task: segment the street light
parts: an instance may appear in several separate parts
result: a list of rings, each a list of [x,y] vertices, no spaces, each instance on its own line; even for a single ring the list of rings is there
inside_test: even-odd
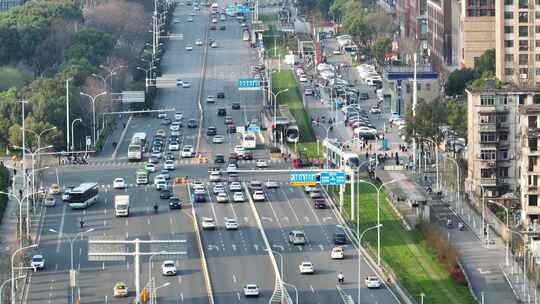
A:
[[[4,194],[5,195],[10,196],[15,199],[19,206],[19,228],[20,244],[21,248],[23,244],[23,234],[22,215],[22,201],[35,194],[41,194],[42,192],[40,191],[33,193],[26,194],[26,195],[19,199],[19,197],[12,193],[1,191],[0,190],[0,194]]]
[[[381,258],[381,246],[380,242],[381,238],[381,232],[380,228],[382,225],[380,222],[380,191],[383,187],[392,183],[393,183],[404,180],[405,179],[396,179],[383,183],[378,187],[374,184],[371,182],[361,179],[358,182],[367,184],[371,186],[376,190],[377,194],[377,227],[378,225],[377,232],[377,265],[380,266]]]
[[[373,226],[366,229],[360,234],[358,242],[358,304],[362,303],[361,302],[361,268],[362,248],[362,239],[365,234],[366,233],[371,230],[380,228],[383,224],[380,224]]]
[[[35,131],[31,130],[30,129],[26,130],[27,131],[35,135],[37,138],[38,139],[37,148],[39,150],[41,146],[41,136],[45,133],[49,131],[56,130],[57,128],[58,127],[54,126],[53,127],[42,130],[40,133],[36,133]],[[40,157],[38,154],[38,163],[40,163]]]
[[[507,233],[510,229],[509,224],[509,209],[505,206],[493,200],[488,200],[487,202],[498,206],[504,209],[506,214],[506,227]],[[506,266],[509,266],[509,244],[510,240],[509,238],[506,242],[506,248],[505,261]],[[511,235],[510,232],[509,235]],[[489,243],[489,238],[488,241]]]
[[[72,238],[68,237],[64,234],[62,234],[56,230],[54,229],[49,229],[50,232],[58,234],[61,238],[62,236],[69,242],[70,246],[70,277],[71,279],[71,274],[74,273],[73,252],[74,241],[84,234],[89,233],[95,230],[94,228],[87,229],[89,230],[79,232],[73,237]],[[74,303],[74,286],[73,286],[69,289],[71,289],[71,303]]]
[[[71,134],[72,138],[71,144],[72,144],[71,150],[73,151],[75,150],[74,145],[74,126],[77,121],[82,123],[82,118],[78,118],[72,121],[72,125],[71,130],[72,130]]]
[[[18,248],[20,249],[15,250],[11,257],[11,302],[12,304],[16,304],[15,297],[15,284],[14,265],[14,259],[17,254],[18,253],[24,250],[38,247],[38,244],[34,244],[29,246]]]
[[[4,288],[7,283],[12,282],[12,280],[14,279],[10,278],[6,280],[0,285],[0,304],[3,303],[3,290]],[[26,277],[26,275],[22,275],[15,278],[15,280],[17,280],[22,279]]]
[[[110,86],[111,100],[112,102],[113,86],[113,76],[117,74],[116,73],[117,70],[125,68],[125,66],[121,65],[111,68],[107,67],[103,65],[100,65],[99,67],[109,72],[109,74],[105,79],[109,78],[110,80]],[[104,86],[105,91],[106,90],[106,86]]]
[[[164,283],[164,284],[160,286],[155,288],[154,292],[151,297],[151,299],[153,299],[155,296],[156,301],[154,301],[152,300],[151,303],[154,304],[157,302],[157,291],[162,288],[169,286],[171,283],[169,282],[168,282]]]
[[[423,137],[419,137],[420,139],[428,141],[432,143],[433,143],[435,152],[436,162],[436,185],[437,191],[440,191],[439,172],[439,159],[438,150],[439,148],[435,141],[429,138]],[[416,173],[416,168],[415,171]]]
[[[93,143],[95,149],[96,147],[96,121],[95,106],[95,102],[98,97],[104,95],[108,93],[105,91],[94,96],[87,94],[83,92],[80,92],[80,95],[90,98],[92,104],[93,114]]]
[[[277,92],[278,93],[273,93],[271,89],[270,92],[274,98],[274,113],[273,117],[274,129],[276,129],[277,125],[277,121],[276,123],[277,117],[277,97],[282,93],[288,92],[289,90],[290,89],[286,89],[282,90]],[[275,130],[274,133],[274,143],[277,141],[276,134]]]
[[[458,162],[453,158],[447,158],[450,160],[455,164],[457,173],[456,171],[457,176],[456,176],[457,194],[457,204],[459,204],[461,208],[462,214],[463,212],[463,207],[461,203],[460,202],[460,185],[461,179],[460,168]],[[456,204],[456,208],[457,210],[457,206]]]
[[[149,284],[149,291],[151,295],[152,293],[151,294],[152,287],[152,260],[154,257],[155,256],[161,254],[165,254],[168,252],[164,251],[160,251],[152,254],[149,259],[149,263],[148,272],[149,278],[148,278],[150,283]]]

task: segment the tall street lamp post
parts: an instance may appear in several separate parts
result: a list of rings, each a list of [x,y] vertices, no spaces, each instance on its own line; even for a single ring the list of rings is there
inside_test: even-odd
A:
[[[90,98],[92,104],[93,116],[93,142],[94,150],[96,147],[96,122],[95,103],[96,99],[100,96],[107,94],[107,92],[105,91],[94,96],[87,94],[83,92],[80,92],[80,95]]]

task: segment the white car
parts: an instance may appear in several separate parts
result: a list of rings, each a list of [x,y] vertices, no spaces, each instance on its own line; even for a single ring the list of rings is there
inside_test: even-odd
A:
[[[177,121],[179,121],[183,119],[183,113],[179,112],[176,112],[174,115],[174,119]],[[183,84],[186,82],[181,83]]]
[[[299,76],[299,81],[302,82],[307,82],[308,80],[307,76],[304,74],[303,74]]]
[[[217,42],[212,42],[210,46],[212,48],[217,48],[218,46]]]
[[[166,190],[168,189],[168,185],[166,181],[164,180],[158,180],[160,181],[155,181],[154,184],[156,190]]]
[[[269,189],[274,188],[279,188],[279,183],[276,181],[267,180],[269,181],[265,182],[265,187]]]
[[[144,168],[148,171],[151,172],[155,172],[156,169],[154,164],[150,163],[147,163]]]
[[[249,297],[253,296],[254,297],[258,297],[260,293],[259,290],[258,286],[255,284],[247,284],[244,288],[244,295],[245,297]]]
[[[115,178],[113,182],[113,189],[122,189],[126,188],[126,184],[124,179],[119,177],[117,178]]]
[[[225,139],[224,136],[219,135],[215,135],[212,139],[212,143],[217,144],[225,143],[224,142]]]
[[[225,218],[225,228],[228,230],[235,230],[239,228],[239,225],[236,219],[232,218]]]
[[[367,288],[380,288],[382,285],[381,281],[378,277],[374,276],[369,276],[365,278],[365,284]]]
[[[179,142],[171,142],[168,147],[169,151],[178,151],[180,147],[180,146]]]
[[[393,112],[389,118],[389,122],[391,123],[395,120],[397,120],[401,119],[400,115],[398,113],[394,112],[394,114]]]
[[[163,119],[167,118],[167,113],[161,112],[159,114],[158,112],[158,117],[159,119]]]
[[[221,180],[221,176],[220,172],[216,171],[217,172],[211,172],[209,176],[209,181],[212,182],[220,182]]]
[[[337,246],[333,248],[331,252],[331,259],[343,259],[344,257],[344,251],[343,247],[339,246]]]
[[[173,276],[177,274],[177,270],[176,268],[175,261],[171,260],[167,260],[162,263],[162,274],[166,276]]]
[[[193,190],[194,194],[204,194],[206,193],[206,189],[203,187],[205,186],[197,185],[195,186],[194,186]]]
[[[176,24],[180,23],[180,20],[175,18],[173,21],[174,24]]]
[[[233,201],[236,202],[243,202],[245,201],[245,197],[243,193],[244,192],[235,192],[233,195]]]
[[[34,269],[39,270],[44,268],[45,266],[45,260],[43,256],[44,255],[34,255],[31,260],[31,265]]]
[[[228,196],[226,192],[221,192],[216,195],[216,201],[219,203],[227,203],[229,200]]]
[[[232,191],[242,191],[242,186],[240,182],[231,182],[229,185],[229,190]]]
[[[203,40],[197,39],[195,43],[197,46],[201,46],[203,44],[202,41]]]
[[[189,88],[191,87],[191,83],[187,81],[184,81],[182,85],[183,88]]]
[[[265,199],[265,195],[263,191],[259,190],[255,191],[254,190],[253,196],[253,200],[256,201],[264,201]]]
[[[44,200],[44,205],[47,207],[54,207],[56,204],[56,199],[55,197],[51,195],[47,195]]]
[[[217,19],[216,18],[212,18],[211,22],[214,24],[217,23]]]
[[[164,164],[164,169],[169,170],[175,170],[175,164],[173,160],[166,160]]]
[[[185,46],[185,50],[188,51],[192,51],[193,49],[192,45],[190,44],[189,44]]]
[[[213,192],[216,196],[218,193],[225,192],[225,188],[223,184],[219,183],[217,184],[213,187]]]
[[[233,163],[232,163],[228,165],[226,171],[228,173],[233,173],[237,172],[237,165]]]
[[[170,125],[169,129],[170,127],[170,131],[179,131],[180,129],[180,123],[178,122],[174,122]]]
[[[333,54],[336,55],[340,55],[341,53],[342,52],[338,49],[334,49],[336,50],[333,50]]]
[[[259,168],[266,168],[268,167],[268,163],[267,161],[262,159],[258,159],[256,162],[256,167]]]
[[[381,114],[381,109],[378,107],[375,106],[371,108],[370,111],[371,114]]]
[[[216,102],[216,98],[213,96],[208,96],[206,99],[206,103],[214,103]]]
[[[205,229],[214,229],[216,228],[216,224],[213,218],[207,217],[203,217],[202,220],[202,228]]]
[[[189,22],[193,22],[193,19],[194,18],[190,17],[186,20]]]
[[[314,267],[312,263],[308,261],[304,261],[306,262],[303,262],[299,265],[299,269],[301,274],[313,274],[314,272]]]
[[[185,145],[182,150],[181,153],[181,157],[184,158],[191,158],[193,155],[193,146],[189,145]]]

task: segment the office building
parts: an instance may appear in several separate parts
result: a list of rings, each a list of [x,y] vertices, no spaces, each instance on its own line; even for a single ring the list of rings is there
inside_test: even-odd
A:
[[[460,68],[474,68],[475,60],[483,54],[486,50],[495,48],[495,0],[462,0],[461,5],[460,23],[462,42],[462,50]]]

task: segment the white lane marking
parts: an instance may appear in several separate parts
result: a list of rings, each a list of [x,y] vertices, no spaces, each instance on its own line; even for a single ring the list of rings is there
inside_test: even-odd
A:
[[[283,191],[281,187],[280,190],[282,192],[286,199],[287,203],[293,214],[298,224],[301,225],[300,222],[299,218],[296,213],[293,207],[289,198],[284,191]]]
[[[257,250],[259,249],[258,244],[253,244],[255,251],[259,251]]]
[[[230,245],[232,246],[233,251],[237,251],[235,250],[237,249],[235,244]]]
[[[319,244],[318,246],[322,252],[323,250],[324,252],[324,245],[323,244]]]
[[[266,221],[273,222],[272,218],[263,216],[262,218],[261,216],[261,219]]]
[[[104,215],[108,214],[107,213],[107,208],[104,208]]]
[[[236,292],[237,297],[240,302],[241,297],[240,299],[240,293],[238,292]]]
[[[184,299],[184,296],[182,292],[180,295],[181,302],[182,301],[183,303]]]
[[[58,270],[58,264],[55,264],[55,272],[59,271]]]
[[[173,226],[173,218],[172,215],[169,219],[170,225]]]
[[[236,283],[237,283],[237,280],[235,275],[233,272],[232,279],[233,277],[233,282]]]
[[[102,270],[106,269],[105,268],[105,264],[106,263],[102,262]]]
[[[290,221],[288,217],[286,216],[284,216],[283,219],[285,222],[289,223]]]
[[[219,251],[219,246],[214,245],[210,244],[207,245],[209,251],[215,250]]]
[[[277,248],[281,251],[285,250],[284,249],[284,246],[280,245],[273,244],[272,247]]]
[[[125,224],[126,228],[129,224],[129,221],[126,217]]]
[[[67,204],[64,204],[63,208],[61,221],[59,230],[58,235],[57,245],[56,252],[59,253],[61,244],[63,231],[65,219]]]
[[[178,284],[181,285],[182,283],[182,276],[178,276]]]
[[[310,220],[308,216],[304,216],[304,220],[307,224],[308,222],[309,224]]]
[[[311,293],[315,293],[315,291],[312,285],[310,285],[310,290],[313,292]]]
[[[249,218],[248,217],[244,217],[244,219],[245,223],[249,223]]]
[[[152,224],[150,222],[150,217],[147,217],[147,225],[148,225]]]
[[[104,222],[104,226],[107,226],[107,223],[105,219]]]
[[[79,256],[82,256],[82,248],[79,248]]]
[[[329,220],[332,220],[332,217],[328,216],[327,217],[323,217],[322,221],[323,219],[323,223],[325,223]]]
[[[126,232],[126,239],[130,238],[129,237],[129,232]]]

